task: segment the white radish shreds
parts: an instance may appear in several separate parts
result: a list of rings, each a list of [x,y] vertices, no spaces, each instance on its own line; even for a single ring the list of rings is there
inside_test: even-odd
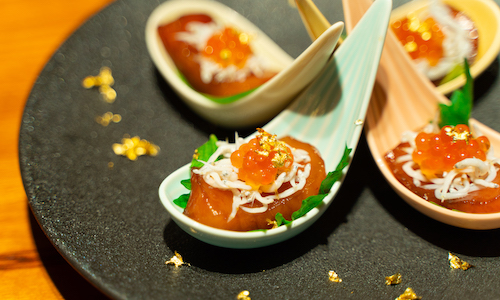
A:
[[[304,188],[311,171],[310,157],[307,151],[300,149],[295,149],[291,147],[294,160],[292,167],[290,171],[279,174],[274,182],[265,186],[261,186],[257,191],[238,178],[238,169],[231,164],[230,158],[231,154],[239,148],[244,143],[244,139],[240,138],[236,133],[235,143],[231,143],[226,141],[217,141],[218,150],[209,158],[207,162],[201,162],[205,165],[199,169],[193,169],[193,173],[201,175],[206,183],[215,188],[223,190],[230,190],[233,194],[232,211],[228,219],[228,222],[233,219],[240,208],[249,213],[260,213],[264,212],[268,209],[268,205],[279,199],[291,196],[298,191]],[[288,182],[292,186],[278,194],[277,191],[283,184]],[[242,205],[259,202],[261,206],[251,207],[247,207]],[[271,193],[271,195],[264,196],[260,193]],[[217,160],[220,156],[222,158]]]
[[[410,132],[404,132],[402,141],[410,143],[410,147],[403,150],[409,154],[398,157],[396,161],[397,163],[405,162],[402,167],[403,171],[412,178],[415,186],[426,189],[433,190],[437,199],[450,202],[458,201],[463,197],[467,196],[471,192],[476,191],[484,187],[493,188],[499,188],[498,184],[492,182],[496,177],[500,164],[500,159],[494,157],[492,146],[488,151],[486,162],[476,158],[467,158],[455,164],[454,169],[449,172],[443,174],[443,178],[428,178],[417,168],[417,164],[413,162],[411,154],[416,149],[414,138],[418,134]],[[430,127],[425,129],[427,133],[432,131]]]

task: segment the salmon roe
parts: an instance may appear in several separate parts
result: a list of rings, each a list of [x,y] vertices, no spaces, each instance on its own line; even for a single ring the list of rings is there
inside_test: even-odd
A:
[[[436,66],[440,59],[444,57],[443,42],[445,35],[438,24],[434,19],[430,17],[422,21],[414,14],[410,14],[405,19],[395,21],[391,25],[391,27],[398,39],[403,45],[405,49],[410,55],[412,59],[422,58],[428,60],[430,66]]]
[[[249,35],[245,33],[241,33],[230,27],[226,27],[223,31],[215,34],[208,40],[204,50],[202,53],[205,57],[210,59],[217,63],[223,67],[228,67],[229,65],[233,65],[240,69],[244,67],[248,57],[253,53],[249,44]]]
[[[441,175],[445,172],[451,171],[456,163],[467,158],[477,158],[484,161],[486,160],[486,154],[490,147],[490,143],[487,137],[481,136],[477,138],[473,138],[467,125],[461,124],[456,126],[446,126],[442,128],[438,134],[428,133],[422,132],[418,134],[415,140],[416,148],[412,154],[413,161],[418,164],[422,172],[426,177],[431,178]]]
[[[233,152],[230,159],[233,166],[239,169],[238,174],[238,178],[257,190],[261,185],[267,185],[273,183],[278,175],[291,169],[293,162],[293,156],[290,148],[283,142],[277,140],[276,136],[268,133],[261,129],[258,129],[260,134],[248,142],[240,146],[240,148]]]

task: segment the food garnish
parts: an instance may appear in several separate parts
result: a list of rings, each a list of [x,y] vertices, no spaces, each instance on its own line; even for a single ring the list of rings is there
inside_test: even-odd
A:
[[[414,61],[418,69],[422,72],[431,80],[441,84],[450,80],[463,73],[463,68],[462,61],[465,56],[471,64],[477,55],[478,49],[478,32],[470,18],[467,17],[466,12],[459,12],[451,6],[446,5],[439,0],[431,0],[427,9],[419,13],[413,12],[409,13],[402,19],[397,20],[391,23],[391,28],[394,32],[401,43]]]
[[[467,81],[463,89],[455,91],[451,98],[451,105],[439,104],[439,121],[435,120],[429,124],[420,132],[404,132],[401,144],[386,154],[386,160],[395,176],[399,181],[413,192],[426,200],[448,208],[466,212],[481,213],[496,212],[500,211],[500,182],[500,178],[497,173],[500,168],[500,158],[495,157],[488,138],[484,136],[475,137],[469,128],[468,123],[472,106],[473,89],[468,64],[464,59],[465,72]]]
[[[401,283],[402,281],[402,276],[399,272],[395,274],[390,276],[385,277],[385,284],[388,285],[396,285]]]
[[[121,120],[122,119],[120,114],[114,114],[111,112],[107,112],[101,116],[97,116],[96,118],[96,122],[97,122],[103,126],[105,127],[109,125],[111,122],[115,123],[119,123]]]
[[[107,67],[100,68],[100,73],[96,76],[88,76],[83,80],[82,84],[84,88],[89,89],[93,87],[98,87],[101,95],[106,102],[111,103],[115,101],[117,95],[115,90],[111,87],[114,83],[114,79],[112,75],[111,69]]]
[[[225,103],[239,99],[228,97],[248,92],[256,88],[274,76],[276,72],[270,70],[270,65],[266,58],[256,54],[252,47],[252,36],[233,27],[224,25],[204,14],[184,15],[173,22],[158,27],[158,32],[167,51],[184,79],[198,92],[213,96],[209,98],[215,101]]]
[[[258,128],[258,135],[246,143],[236,135],[235,142],[218,141],[214,135],[196,151],[193,159],[191,180],[180,181],[192,193],[182,195],[174,200],[175,204],[183,208],[186,215],[206,225],[225,229],[243,231],[274,228],[292,222],[285,219],[295,220],[320,204],[333,185],[342,175],[342,169],[348,164],[350,149],[347,149],[337,170],[326,175],[323,162],[314,147],[288,137],[281,139]],[[201,199],[199,195],[208,195]]]
[[[176,251],[174,252],[174,256],[171,257],[170,260],[166,261],[165,264],[172,264],[177,268],[185,264],[189,265],[189,263],[185,263],[183,260],[182,256]]]
[[[465,261],[464,261],[457,256],[455,255],[450,252],[448,255],[448,259],[450,264],[450,268],[455,269],[459,269],[466,270],[474,266],[469,263]]]
[[[237,296],[237,299],[240,300],[251,300],[251,296],[250,298],[249,293],[250,295],[249,291],[245,290],[241,291]]]
[[[422,299],[422,297],[417,296],[417,295],[413,290],[413,289],[409,287],[405,290],[406,291],[394,300],[415,300]]]
[[[156,156],[160,149],[158,146],[144,139],[142,139],[138,136],[131,137],[127,134],[122,138],[121,143],[114,143],[112,147],[115,154],[125,156],[130,160],[135,161],[138,157],[143,155]]]
[[[336,272],[332,270],[330,270],[328,274],[329,276],[329,280],[333,282],[338,282],[338,283],[342,282],[342,280]]]
[[[301,217],[319,205],[328,194],[333,186],[342,176],[342,172],[345,167],[349,164],[349,156],[352,150],[346,146],[341,160],[334,171],[328,173],[326,177],[322,182],[319,191],[317,195],[308,197],[307,199],[303,200],[302,205],[299,210],[292,213],[292,217],[290,221],[286,219],[279,213],[276,215],[276,219],[278,226],[291,224],[293,220],[295,220]]]

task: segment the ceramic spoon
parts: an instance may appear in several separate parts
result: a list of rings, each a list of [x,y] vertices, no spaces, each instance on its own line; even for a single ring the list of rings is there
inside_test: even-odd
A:
[[[267,131],[282,136],[291,136],[315,146],[321,152],[327,171],[334,170],[341,159],[346,145],[355,150],[360,137],[376,73],[387,28],[392,2],[391,0],[377,0],[360,21],[358,26],[339,48],[320,75],[295,99],[293,103],[263,128]],[[201,224],[184,215],[181,208],[171,202],[180,195],[189,192],[180,184],[181,180],[190,178],[190,169],[188,164],[168,176],[162,183],[159,189],[160,199],[174,221],[186,232],[201,240],[214,245],[233,248],[254,248],[274,244],[285,240],[301,232],[317,220],[332,202],[342,183],[343,178],[335,184],[322,204],[288,226],[283,226],[265,231],[253,232],[240,232],[217,229]]]
[[[198,114],[212,122],[226,127],[239,128],[262,123],[272,118],[288,105],[292,99],[314,79],[324,67],[331,55],[343,30],[343,23],[339,22],[331,26],[298,57],[294,60],[259,29],[249,21],[230,8],[216,1],[198,0],[175,0],[165,2],[156,8],[149,17],[146,27],[146,43],[151,57],[157,68],[177,94]],[[158,27],[173,21],[184,15],[205,13],[228,26],[234,27],[251,35],[253,51],[267,58],[272,65],[269,69],[280,71],[277,75],[252,92],[230,103],[218,103],[195,91],[182,80],[176,67],[163,45],[158,33]]]
[[[415,69],[414,65],[392,32],[388,32],[377,75],[377,81],[374,88],[372,98],[368,112],[365,132],[371,152],[379,168],[391,186],[405,201],[418,210],[432,218],[454,226],[472,229],[491,229],[500,227],[500,213],[484,214],[465,213],[454,211],[429,203],[404,187],[393,175],[384,159],[385,154],[399,144],[403,132],[409,130],[417,130],[429,122],[434,116],[437,110],[438,103],[449,103],[448,99],[438,92],[434,86],[422,75]],[[371,0],[343,0],[345,21],[348,32],[356,28],[355,25],[372,3]],[[471,119],[470,124],[473,131],[488,137],[495,152],[496,157],[500,155],[500,134],[475,120]]]

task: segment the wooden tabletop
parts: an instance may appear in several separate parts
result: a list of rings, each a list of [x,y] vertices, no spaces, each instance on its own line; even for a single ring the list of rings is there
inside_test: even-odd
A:
[[[62,258],[44,235],[30,211],[20,175],[18,155],[18,138],[22,115],[25,103],[36,78],[57,48],[82,24],[89,18],[114,0],[15,0],[0,0],[0,299],[101,299],[106,297],[85,280]]]

